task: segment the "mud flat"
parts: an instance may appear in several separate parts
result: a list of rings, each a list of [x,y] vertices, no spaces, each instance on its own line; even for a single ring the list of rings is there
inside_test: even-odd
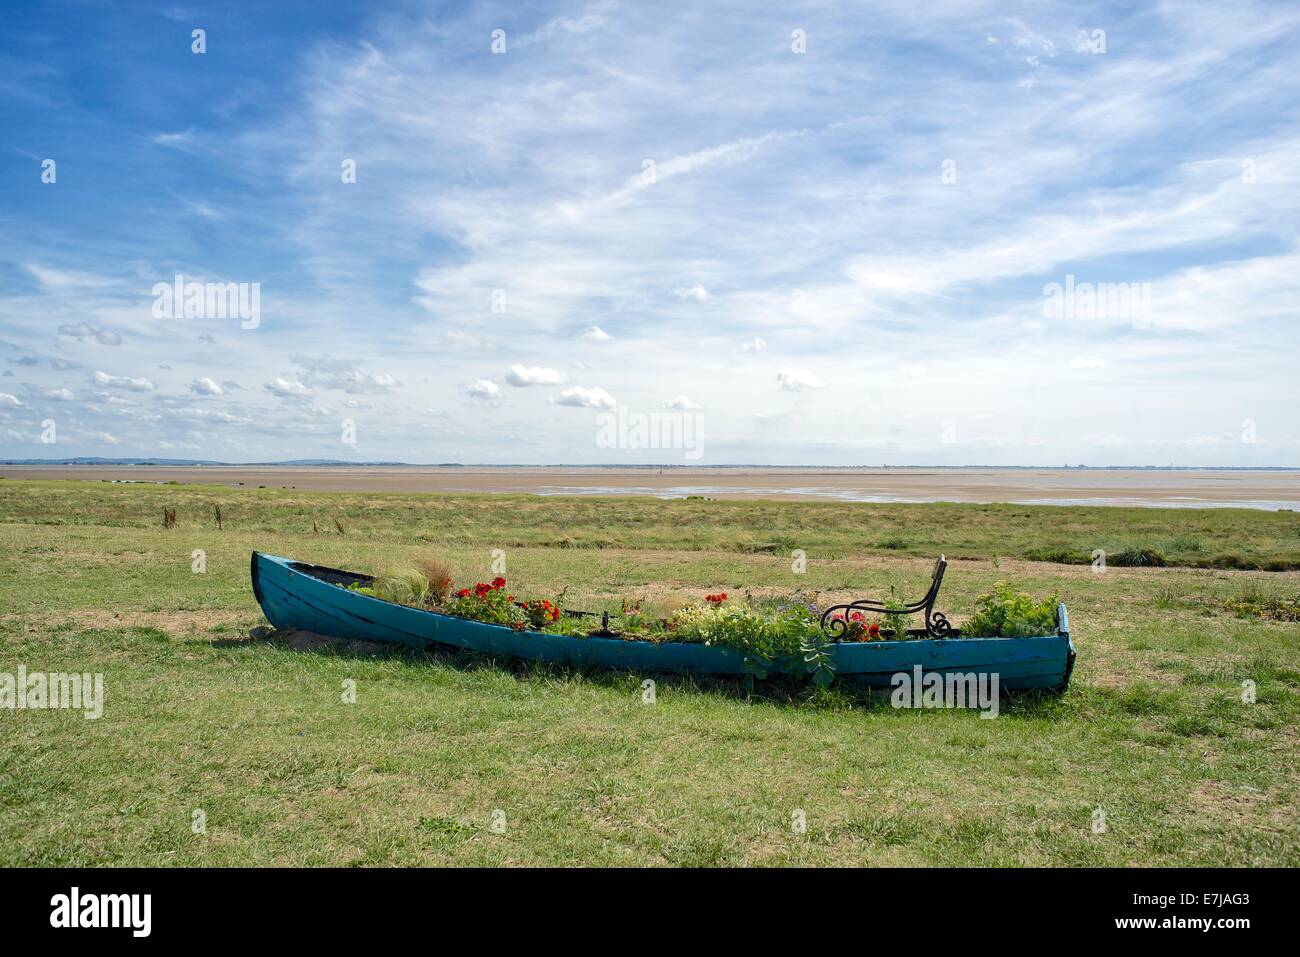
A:
[[[887,502],[942,502],[1129,505],[1164,507],[1235,507],[1273,509],[1300,509],[1300,470],[1003,469],[993,468],[723,468],[298,466],[0,466],[0,475],[16,479],[72,479],[89,481],[168,482],[343,491],[531,493],[542,495],[584,495],[737,498]]]

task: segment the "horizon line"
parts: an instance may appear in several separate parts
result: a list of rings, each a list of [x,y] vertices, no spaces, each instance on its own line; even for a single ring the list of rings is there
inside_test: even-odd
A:
[[[393,460],[352,461],[333,459],[301,459],[236,462],[144,456],[116,458],[88,456],[70,456],[56,459],[2,459],[0,466],[23,467],[91,467],[100,466],[154,468],[220,468],[295,467],[321,468],[342,467],[443,468],[519,468],[552,469],[594,468],[607,469],[667,469],[690,470],[755,468],[800,470],[929,469],[1004,469],[1067,470],[1254,471],[1300,471],[1300,465],[1243,466],[1223,465],[1091,465],[1084,463],[1072,465],[971,463],[956,465],[915,463],[902,465],[880,464],[859,464],[783,465],[764,463],[683,464],[679,463],[554,463],[550,464],[517,462],[507,463],[459,462],[417,463]]]

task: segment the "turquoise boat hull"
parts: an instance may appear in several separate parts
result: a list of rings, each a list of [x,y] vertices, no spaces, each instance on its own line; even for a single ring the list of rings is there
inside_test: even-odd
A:
[[[729,648],[677,642],[654,642],[593,637],[574,637],[515,630],[388,602],[340,586],[367,580],[367,576],[254,552],[250,561],[253,591],[267,619],[278,629],[298,629],[348,639],[393,642],[421,648],[432,643],[486,654],[583,667],[595,666],[644,672],[731,675],[751,673],[741,652]],[[1075,657],[1065,606],[1059,606],[1057,634],[1023,638],[959,638],[833,643],[836,677],[889,688],[895,675],[921,667],[923,673],[996,674],[1002,688],[1010,690],[1044,689],[1063,691],[1068,685]]]

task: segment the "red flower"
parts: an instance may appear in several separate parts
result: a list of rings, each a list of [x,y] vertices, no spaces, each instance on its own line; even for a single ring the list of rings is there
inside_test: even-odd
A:
[[[851,620],[855,622],[860,622],[864,620],[864,617],[861,612],[853,612],[851,616]]]
[[[456,592],[456,597],[461,598],[467,597],[470,593],[470,588],[464,588]]]
[[[879,625],[874,623],[867,627],[867,634],[872,638],[878,637],[880,632]]]
[[[504,587],[506,583],[505,577],[497,576],[491,583],[491,588],[500,589]]]
[[[715,604],[720,604],[726,601],[728,597],[727,592],[721,592],[719,593],[705,596],[706,601]]]
[[[492,586],[479,582],[474,587],[475,594],[479,597],[485,596],[492,588]]]

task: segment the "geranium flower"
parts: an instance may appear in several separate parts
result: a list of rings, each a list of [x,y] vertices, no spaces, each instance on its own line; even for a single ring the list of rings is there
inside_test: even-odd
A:
[[[462,598],[467,597],[470,593],[470,588],[463,588],[456,592],[456,598]]]
[[[500,589],[504,587],[506,583],[505,577],[497,576],[491,583],[491,588]]]
[[[873,623],[867,627],[867,634],[872,638],[879,637],[880,629],[878,624]]]

